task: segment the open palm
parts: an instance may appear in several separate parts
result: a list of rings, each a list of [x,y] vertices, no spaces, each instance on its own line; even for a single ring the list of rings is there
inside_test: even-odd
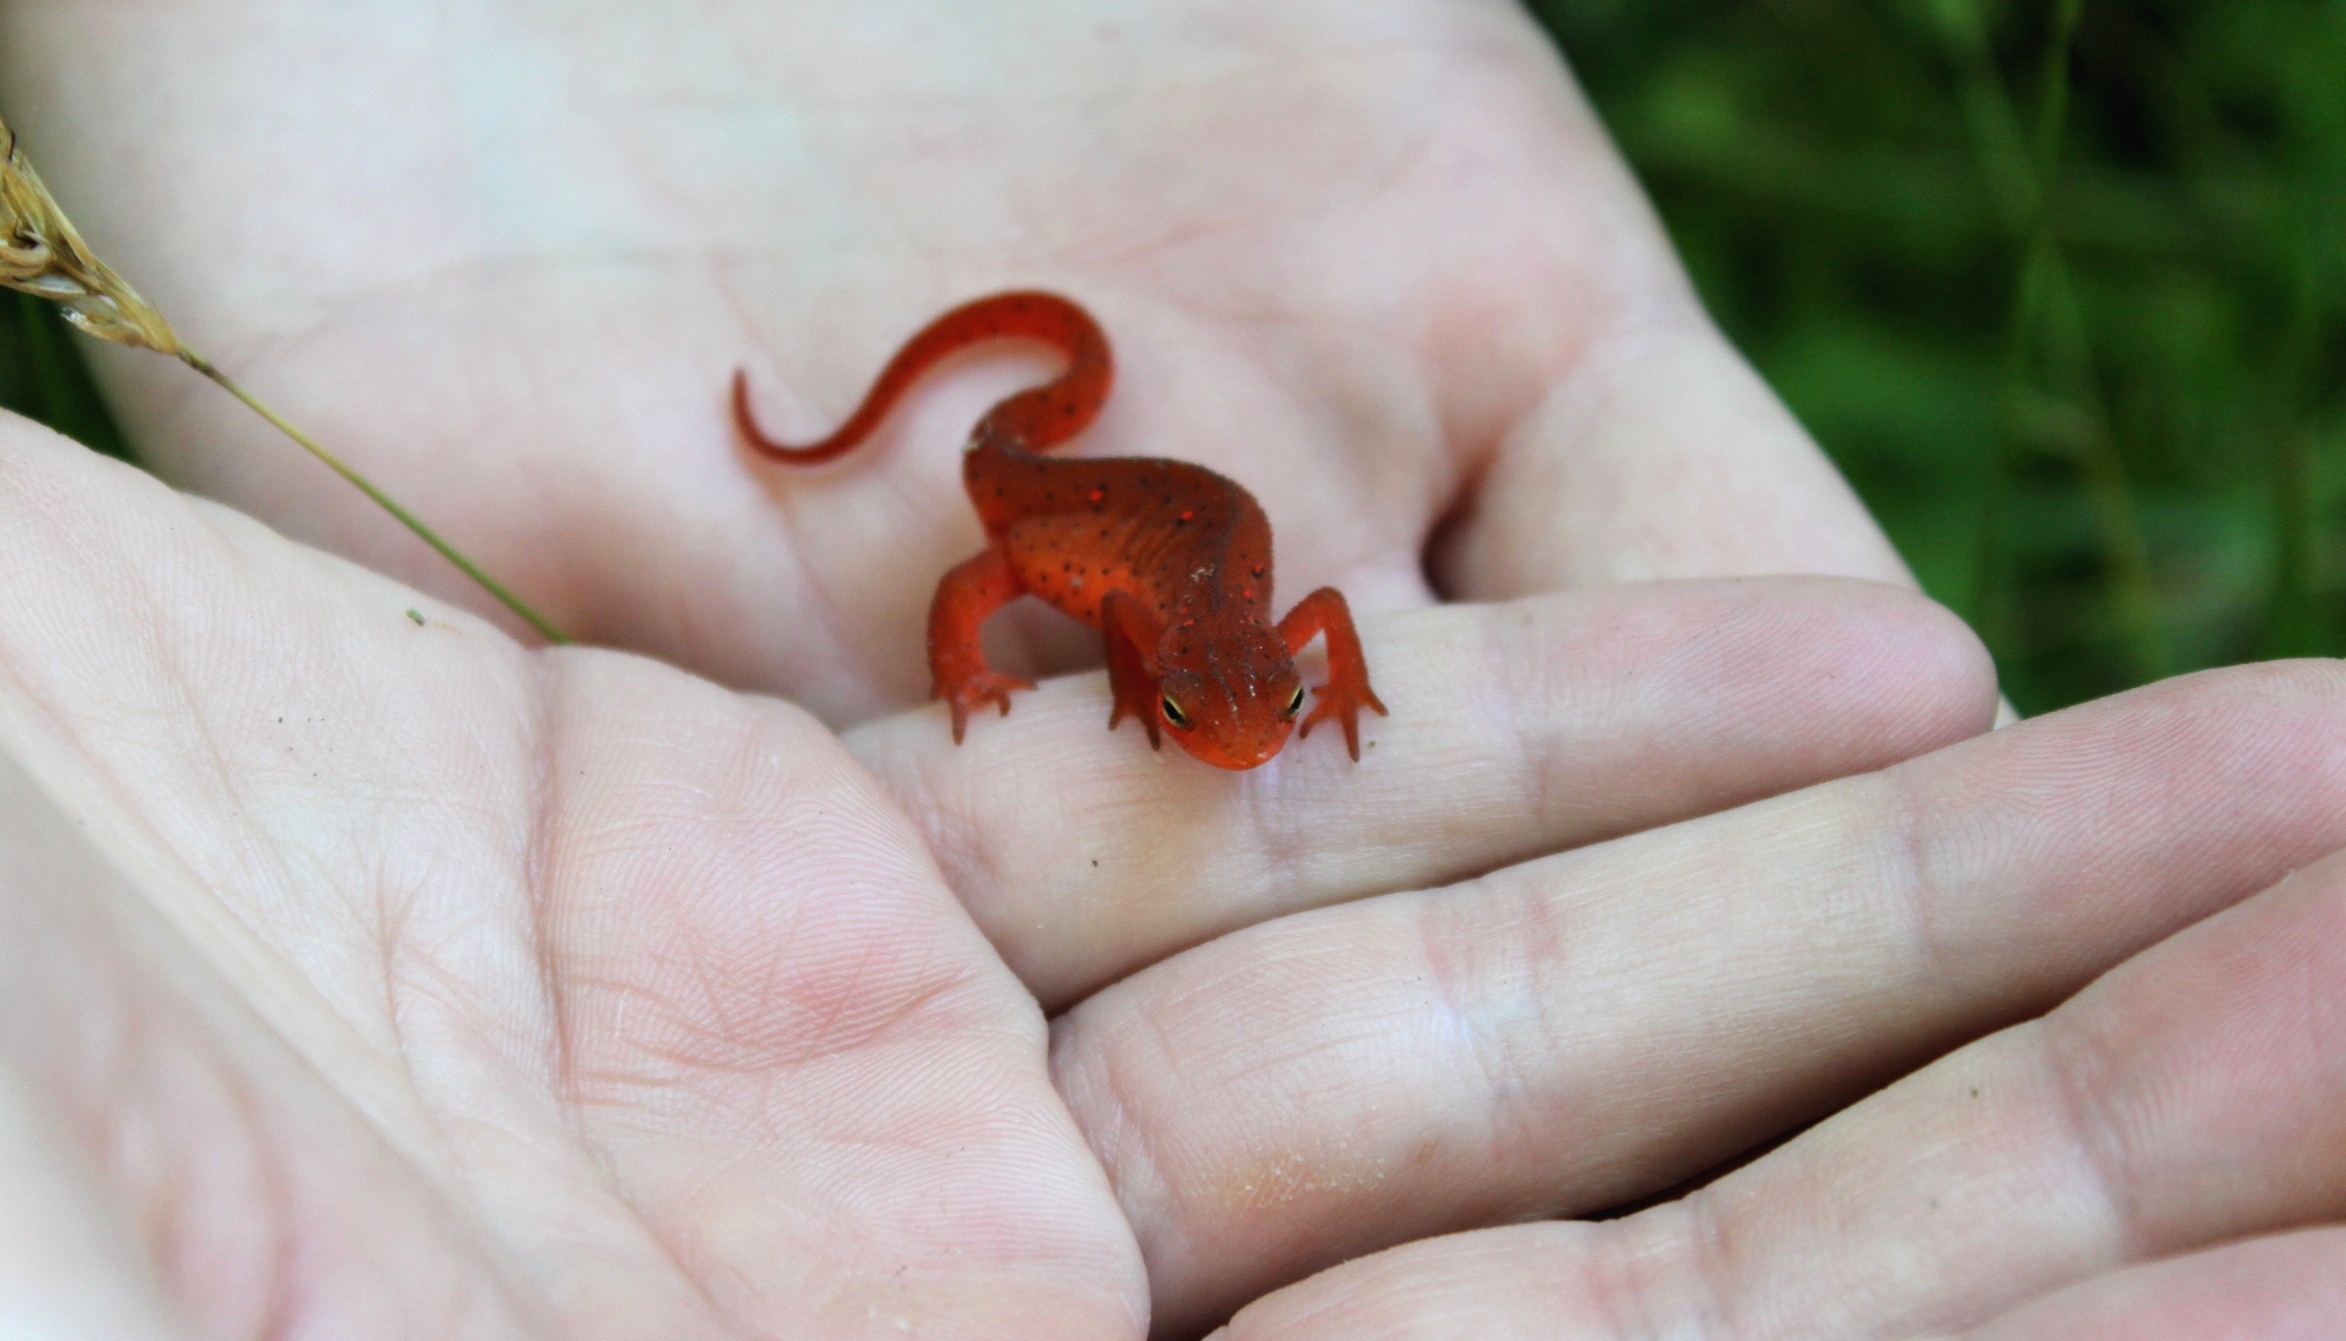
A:
[[[655,663],[607,652],[532,655],[486,627],[216,508],[201,507],[9,426],[5,739],[6,841],[5,1039],[12,1133],[55,1138],[0,1142],[10,1318],[89,1323],[91,1336],[291,1334],[442,1337],[912,1334],[957,1337],[1119,1335],[1146,1313],[1136,1250],[1103,1176],[1044,1074],[1041,1013],[960,912],[908,822],[820,724],[774,701],[742,699]],[[147,1238],[153,1256],[104,1261],[117,1216]]]
[[[1452,596],[1483,600],[1618,578],[1809,570],[1898,580],[1903,570],[1842,484],[1703,319],[1641,198],[1539,32],[1509,3],[1416,0],[1300,6],[1190,0],[1102,8],[1085,0],[825,4],[303,5],[204,2],[14,6],[4,44],[11,115],[90,233],[207,353],[349,456],[581,636],[791,697],[838,724],[924,696],[920,613],[938,576],[979,544],[951,457],[988,399],[1035,368],[997,360],[939,379],[868,456],[815,477],[748,462],[722,415],[731,370],[748,364],[770,427],[802,436],[831,426],[905,334],[953,302],[1011,284],[1058,287],[1096,310],[1119,349],[1120,390],[1079,451],[1192,458],[1240,479],[1270,510],[1290,596],[1333,581],[1367,612]],[[337,482],[171,367],[121,360],[107,370],[137,441],[166,474],[311,540],[479,607],[482,599]],[[1097,664],[1096,641],[1038,610],[1011,615],[1014,668]]]

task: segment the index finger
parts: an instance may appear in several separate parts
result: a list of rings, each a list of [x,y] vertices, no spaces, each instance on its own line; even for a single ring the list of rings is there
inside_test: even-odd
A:
[[[1391,717],[1368,719],[1358,766],[1334,739],[1297,741],[1257,772],[1226,774],[1169,751],[1152,757],[1137,731],[1110,735],[1104,676],[1071,676],[1019,697],[1014,713],[972,721],[968,744],[956,749],[937,708],[853,730],[848,745],[915,817],[959,897],[1020,977],[1050,1010],[1185,947],[1286,912],[1442,881],[1898,761],[1987,728],[1994,709],[1993,668],[1971,633],[1948,612],[1911,593],[1870,583],[1791,578],[1625,586],[1484,606],[1447,606],[1386,615],[1363,624],[1365,650]]]

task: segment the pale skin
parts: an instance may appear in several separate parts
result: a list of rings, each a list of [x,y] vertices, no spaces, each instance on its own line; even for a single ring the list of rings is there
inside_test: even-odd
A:
[[[0,1205],[0,1296],[62,1336],[1140,1336],[1232,1323],[1237,1336],[2077,1336],[2236,1324],[2246,1308],[2341,1324],[2341,1010],[2346,679],[2318,664],[2195,677],[1983,738],[1995,691],[1978,646],[1940,610],[1890,587],[1807,578],[1618,585],[1788,570],[1895,579],[1895,559],[1806,443],[1694,314],[1633,190],[1522,21],[1496,6],[1339,6],[1280,35],[1247,10],[1159,6],[1116,80],[1077,55],[1117,35],[1025,16],[1006,45],[887,22],[890,6],[700,8],[745,84],[691,89],[619,7],[465,8],[490,30],[401,45],[389,10],[259,25],[237,5],[11,9],[9,108],[95,233],[219,360],[263,386],[584,631],[802,708],[607,651],[529,652],[467,616],[11,424],[1,425],[0,777]],[[784,488],[726,450],[723,376],[762,349],[779,416],[818,430],[920,314],[1008,278],[1096,287],[1128,373],[1098,447],[1187,456],[1246,479],[1278,525],[1284,585],[1347,587],[1387,703],[1355,767],[1333,748],[1235,779],[1107,735],[1104,674],[1053,678],[959,748],[920,696],[919,613],[938,574],[974,547],[950,454],[976,413],[1028,369],[972,366],[919,399],[872,470]],[[134,432],[178,477],[381,567],[441,581],[391,533],[162,368],[109,370]],[[873,78],[1016,132],[929,147]],[[1831,1119],[1702,1192],[1668,1191],[1738,1151]],[[1106,90],[1081,144],[1053,143],[1054,103]],[[518,70],[561,96],[482,103],[482,69]],[[1627,1219],[1489,1229],[1661,1196]],[[1034,665],[1083,656],[1038,619]],[[1105,205],[1068,183],[1121,166]],[[1453,221],[1528,220],[1498,241]]]

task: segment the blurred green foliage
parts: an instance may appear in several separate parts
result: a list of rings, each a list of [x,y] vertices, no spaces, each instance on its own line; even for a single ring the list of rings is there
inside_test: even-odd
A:
[[[2021,710],[2036,713],[2182,670],[2272,655],[2346,653],[2346,194],[2346,0],[2043,0],[1533,0],[1657,202],[1712,310],[1849,475],[1930,590],[1980,627]],[[0,318],[0,402],[119,455],[123,445],[51,308],[21,296]]]
[[[2346,0],[2045,0],[1540,0],[1535,6],[1653,194],[1715,315],[1849,475],[1931,591],[1981,628],[2022,711],[2035,713],[2182,670],[2273,655],[2346,653],[2346,339]]]
[[[54,304],[19,292],[0,297],[0,407],[36,419],[106,453],[129,460],[126,446],[72,342],[73,337]]]

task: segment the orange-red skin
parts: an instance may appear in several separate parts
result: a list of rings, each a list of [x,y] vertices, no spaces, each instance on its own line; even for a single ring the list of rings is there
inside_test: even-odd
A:
[[[1352,758],[1359,759],[1357,711],[1386,711],[1371,689],[1345,598],[1332,587],[1313,591],[1276,625],[1271,622],[1272,534],[1262,508],[1240,485],[1199,465],[1158,458],[1053,459],[1040,454],[1079,433],[1097,414],[1113,385],[1113,362],[1104,335],[1085,309],[1057,295],[1024,290],[979,299],[943,314],[910,339],[885,368],[853,415],[831,437],[801,447],[777,443],[760,432],[748,405],[746,374],[736,372],[732,405],[739,432],[763,456],[801,466],[829,460],[864,442],[906,390],[938,359],[996,338],[1049,343],[1069,359],[1060,377],[1002,400],[977,423],[964,458],[965,485],[987,531],[988,548],[944,577],[932,602],[928,641],[934,696],[949,703],[958,744],[971,709],[990,701],[1008,713],[1010,691],[1033,685],[987,667],[977,632],[987,616],[1020,594],[1032,594],[1104,633],[1114,699],[1111,730],[1129,713],[1146,723],[1153,748],[1166,731],[1193,756],[1231,770],[1257,767],[1280,751],[1294,723],[1299,676],[1293,655],[1319,633],[1327,635],[1330,679],[1297,734],[1332,716],[1341,723]]]

